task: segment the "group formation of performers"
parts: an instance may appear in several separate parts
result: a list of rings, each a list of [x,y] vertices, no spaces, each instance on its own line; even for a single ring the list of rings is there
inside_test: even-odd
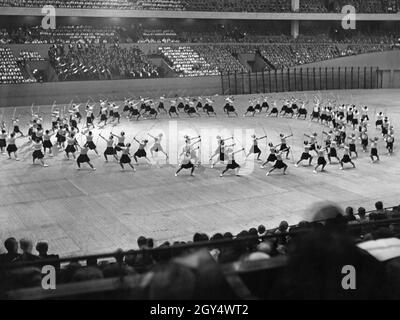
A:
[[[210,98],[206,97],[206,98],[201,97],[195,98],[177,98],[170,101],[168,111],[166,108],[166,104],[165,97],[160,97],[158,103],[150,99],[141,98],[141,99],[137,101],[130,99],[125,99],[124,101],[123,112],[129,120],[133,119],[138,120],[141,118],[156,118],[161,112],[172,117],[180,117],[180,114],[185,114],[190,117],[196,116],[200,117],[201,113],[206,114],[209,116],[217,116],[213,106],[214,101]],[[106,102],[102,102],[104,106],[106,112]]]
[[[363,152],[367,152],[370,143],[370,157],[372,162],[379,161],[378,147],[379,137],[369,138],[368,131],[370,118],[368,107],[358,108],[354,105],[340,105],[330,100],[322,102],[316,96],[309,120],[319,122],[329,128],[319,135],[315,132],[304,134],[303,152],[299,160],[295,163],[296,168],[305,160],[310,167],[315,157],[317,161],[312,172],[324,171],[327,164],[337,160],[342,170],[349,163],[355,168],[354,159],[358,158],[357,140],[359,140]],[[75,159],[79,170],[85,162],[92,170],[96,170],[87,154],[91,151],[100,157],[92,130],[103,127],[109,123],[120,123],[121,115],[117,104],[100,100],[100,110],[98,116],[94,115],[95,104],[85,103],[86,121],[80,112],[80,106],[71,103],[67,111],[58,109],[53,104],[51,116],[52,129],[43,129],[43,119],[38,111],[34,112],[33,107],[27,135],[29,140],[27,144],[32,150],[32,160],[34,164],[38,160],[43,167],[48,167],[44,160],[46,152],[52,157],[54,148],[65,152],[65,157]],[[111,132],[108,136],[102,136],[101,131],[96,139],[102,138],[107,145],[103,155],[107,163],[110,156],[119,162],[122,171],[128,166],[135,171],[131,158],[137,163],[141,157],[151,164],[146,151],[150,138],[154,141],[150,149],[151,157],[156,153],[162,153],[168,161],[168,155],[162,147],[162,134],[155,136],[147,133],[148,138],[140,139],[135,138],[127,143],[124,131],[117,134]],[[165,99],[161,97],[157,108],[152,100],[141,99],[137,102],[126,99],[123,111],[129,118],[152,117],[156,118],[159,111],[178,116],[182,111],[191,116],[196,115],[200,116],[200,111],[209,115],[216,115],[210,98],[200,98],[193,99],[185,98],[172,100],[168,112],[163,104]],[[224,138],[217,136],[217,149],[209,158],[212,169],[219,163],[226,164],[225,169],[220,173],[221,177],[231,169],[239,176],[240,166],[234,158],[237,153],[243,152],[246,159],[252,154],[256,154],[256,160],[261,161],[262,151],[258,142],[269,139],[266,134],[260,137],[252,136],[252,148],[246,153],[243,148],[235,149],[234,137]],[[274,100],[271,111],[266,97],[250,100],[250,106],[244,115],[260,113],[264,110],[268,116],[276,115],[307,119],[306,102],[294,99],[286,99],[280,113]],[[282,169],[285,175],[288,165],[284,162],[292,151],[286,140],[294,135],[282,133],[279,136],[280,143],[276,145],[267,141],[265,145],[270,154],[260,167],[265,169],[269,163],[273,164],[265,174],[268,175],[275,170]],[[7,130],[5,121],[1,120],[0,145],[0,152],[8,154],[9,159],[19,160],[16,139],[25,136],[20,128],[19,119],[15,111]],[[182,151],[179,156],[181,160],[175,175],[184,169],[189,169],[191,176],[200,164],[197,152],[200,148],[201,136],[193,138],[185,136]],[[394,129],[386,114],[379,112],[376,116],[375,127],[380,130],[389,155],[393,154],[394,136]],[[234,106],[234,98],[228,97],[223,109],[226,114],[238,116]],[[131,156],[131,149],[133,143],[137,143],[137,150]],[[347,128],[353,132],[347,136]]]

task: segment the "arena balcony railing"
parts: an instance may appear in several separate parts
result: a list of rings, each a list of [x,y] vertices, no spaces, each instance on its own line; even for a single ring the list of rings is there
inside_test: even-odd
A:
[[[168,252],[173,256],[187,250],[192,249],[208,248],[229,246],[246,243],[250,241],[271,239],[297,235],[311,230],[309,229],[270,234],[278,229],[277,228],[266,230],[265,235],[253,236],[245,236],[232,239],[227,239],[207,241],[202,241],[183,244],[179,244],[167,247],[161,247],[149,249],[133,250],[124,251],[122,250],[117,250],[116,252],[110,253],[87,255],[54,259],[45,259],[37,261],[26,261],[0,265],[0,270],[14,269],[32,266],[40,266],[45,263],[50,264],[85,261],[95,259],[97,260],[114,258],[118,263],[122,263],[125,256],[135,254],[150,254]],[[400,218],[391,218],[387,219],[362,222],[363,227],[387,225],[395,223],[400,223]],[[310,222],[312,224],[318,223],[343,222],[335,219],[324,219]],[[355,228],[360,226],[360,224],[348,224],[347,228]],[[382,210],[389,211],[399,207],[387,207]],[[376,210],[366,211],[367,217]],[[297,223],[288,227],[288,229],[296,227]],[[353,214],[356,216],[359,214],[355,213]]]
[[[146,296],[145,291],[152,278],[151,272],[143,275],[134,275],[124,276],[122,266],[124,252],[120,251],[113,254],[77,257],[73,258],[58,259],[58,261],[78,261],[95,257],[107,257],[116,259],[122,274],[118,277],[57,285],[57,290],[44,290],[40,287],[27,288],[11,290],[6,293],[6,299],[65,299],[71,297],[76,297],[96,294],[111,293],[114,298],[117,292],[121,293],[120,298],[128,297],[127,292],[130,292],[130,298],[142,299]],[[252,300],[257,299],[249,289],[245,279],[252,275],[256,275],[260,273],[273,275],[282,271],[288,263],[288,256],[282,255],[268,259],[251,261],[238,261],[230,263],[220,264],[219,271],[237,297],[244,300]],[[313,231],[302,230],[264,236],[255,236],[232,240],[221,240],[209,242],[202,242],[177,246],[174,251],[182,249],[200,249],[222,247],[226,245],[245,243],[250,241],[292,236],[296,236]],[[376,226],[374,227],[392,224],[400,224],[400,218],[363,223],[361,227]],[[149,250],[137,250],[136,253],[149,253],[162,252],[168,250],[174,250],[171,248],[158,248]],[[19,265],[15,264],[10,266],[12,268],[33,265],[32,263],[22,263]],[[349,230],[361,226],[358,224],[347,225]],[[320,220],[319,222],[327,223],[336,219]],[[56,262],[48,259],[47,263]],[[207,255],[206,250],[202,253]]]

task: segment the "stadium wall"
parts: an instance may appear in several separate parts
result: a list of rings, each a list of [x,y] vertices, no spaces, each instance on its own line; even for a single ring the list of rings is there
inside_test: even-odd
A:
[[[107,97],[111,97],[114,99],[122,99],[126,97],[159,97],[164,94],[166,97],[183,96],[193,96],[221,94],[221,76],[208,76],[206,77],[180,78],[135,79],[131,80],[83,81],[51,82],[47,83],[0,85],[0,107],[13,106],[28,106],[34,103],[37,105],[46,105],[51,104],[54,100],[58,103],[68,103],[73,99],[76,101],[84,101],[88,100],[90,95],[94,99],[101,99]]]

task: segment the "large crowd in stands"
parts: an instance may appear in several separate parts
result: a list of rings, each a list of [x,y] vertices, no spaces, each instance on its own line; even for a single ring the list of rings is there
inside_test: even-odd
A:
[[[30,61],[44,61],[45,59],[41,56],[39,52],[35,51],[20,51],[20,52],[19,56],[17,60],[23,60],[27,62]]]
[[[222,0],[218,1],[212,0],[201,1],[193,0],[184,0],[185,4],[185,9],[189,11],[205,11],[228,12],[291,12],[291,0],[271,0],[267,1],[263,0]]]
[[[233,56],[228,50],[221,46],[203,45],[194,47],[197,52],[210,64],[211,68],[218,70],[220,72],[233,72],[238,71],[236,72],[244,71],[245,69],[238,59]]]
[[[281,69],[351,55],[388,50],[400,47],[400,37],[395,28],[387,30],[373,28],[335,33],[329,33],[326,26],[317,31],[304,28],[305,33],[295,39],[279,30],[272,29],[261,34],[254,25],[227,26],[216,28],[211,27],[203,32],[194,32],[195,28],[184,30],[178,32],[171,28],[149,29],[140,24],[129,28],[97,27],[86,25],[61,25],[54,30],[44,30],[38,26],[24,26],[8,29],[0,29],[0,43],[42,43],[57,44],[49,49],[49,59],[60,80],[111,79],[145,78],[162,76],[162,68],[156,68],[142,52],[134,46],[130,49],[121,49],[119,44],[129,40],[141,43],[164,43],[187,42],[210,43],[202,45],[167,46],[159,49],[159,53],[178,76],[193,76],[216,75],[222,73],[246,70],[240,62],[239,54],[259,54],[267,62],[266,70]],[[7,80],[3,74],[3,82],[26,82],[30,78],[16,72],[12,65]],[[33,59],[42,60],[42,58],[27,55],[25,59],[17,60],[22,63]],[[71,50],[63,50],[66,44],[71,44]]]
[[[137,42],[140,43],[179,43],[180,41],[177,34],[174,30],[170,29],[145,29],[141,34]]]
[[[51,5],[62,8],[106,9],[116,9],[123,10],[127,9],[138,10],[167,10],[180,11],[184,10],[191,11],[239,12],[291,12],[291,0],[205,0],[201,1],[197,0],[110,0],[103,1],[95,0],[53,0],[49,1],[45,0],[0,0],[0,6],[31,7],[41,7],[45,5]],[[331,12],[341,12],[344,5],[353,5],[358,13],[396,13],[400,11],[400,0],[300,0],[300,12],[324,13]]]
[[[238,12],[290,12],[291,4],[290,0],[222,0],[217,1],[213,0],[200,1],[196,0],[133,0],[129,1],[125,0],[108,0],[104,1],[92,0],[53,0],[49,1],[45,0],[0,0],[0,5],[6,6],[25,7],[41,7],[45,5],[51,5],[62,8],[109,9],[156,10],[167,10],[180,11],[184,10],[191,11],[215,11]]]
[[[345,290],[338,292],[329,286],[329,281],[337,280],[330,271],[337,264],[352,261],[356,264],[360,263],[363,268],[358,269],[357,294],[365,294],[365,298],[386,298],[386,281],[397,279],[400,271],[391,264],[391,272],[387,273],[389,268],[379,268],[376,260],[362,252],[361,256],[368,259],[360,259],[360,252],[356,245],[366,241],[390,238],[400,238],[400,222],[396,219],[400,219],[400,206],[390,209],[384,209],[383,203],[379,201],[375,203],[375,210],[367,215],[364,207],[358,207],[357,212],[350,206],[343,212],[335,206],[327,206],[319,208],[311,221],[303,221],[291,226],[284,220],[275,229],[268,229],[263,225],[259,225],[234,235],[227,231],[210,235],[203,233],[195,233],[191,241],[166,241],[157,245],[154,239],[141,236],[137,239],[138,250],[177,248],[173,250],[151,251],[143,252],[132,250],[127,252],[121,265],[115,261],[98,261],[94,257],[81,262],[72,262],[60,266],[60,262],[50,262],[57,269],[57,287],[62,284],[124,276],[147,276],[152,273],[153,277],[141,298],[160,299],[183,299],[200,298],[194,292],[185,290],[192,282],[180,283],[182,274],[171,271],[177,271],[175,256],[183,260],[185,256],[198,253],[198,248],[177,249],[183,245],[203,242],[212,265],[256,261],[262,261],[284,256],[289,258],[282,274],[269,290],[267,298],[339,298]],[[4,253],[0,254],[0,273],[3,292],[12,289],[39,286],[41,282],[41,271],[38,267],[46,264],[46,260],[58,258],[58,254],[49,254],[49,245],[51,250],[51,244],[43,240],[38,241],[35,247],[29,239],[18,240],[12,237],[4,241]],[[203,284],[208,288],[221,289],[221,283],[216,284],[210,273],[213,269],[210,264],[200,265],[212,279]],[[32,266],[19,269],[2,269],[1,265],[20,262],[37,262],[38,266]],[[398,298],[400,293],[399,282],[391,282],[392,288],[390,292],[391,298]],[[366,267],[368,283],[372,285],[370,290],[363,292],[364,281],[361,274]],[[238,240],[223,245],[220,240]],[[220,294],[226,297],[227,292],[225,287]],[[200,254],[191,264],[202,259]],[[310,277],[316,277],[310,284]]]
[[[139,48],[134,46],[127,48],[123,48],[118,45],[109,45],[111,46],[101,45],[78,44],[76,45],[69,45],[67,49],[64,45],[53,45],[49,50],[49,60],[61,81],[68,80],[104,80],[121,79],[144,78],[159,77],[158,69],[152,64]]]
[[[340,56],[336,46],[332,45],[316,44],[294,44],[292,45],[285,45],[263,46],[259,48],[262,56],[268,61],[269,65],[274,67],[275,69],[279,69],[291,67],[324,60],[332,59]]]
[[[112,27],[95,27],[88,25],[63,25],[59,24],[56,29],[44,29],[40,26],[23,26],[16,28],[4,29],[0,30],[0,43],[24,44],[28,44],[32,43],[37,44],[58,44],[81,43],[111,43],[126,42],[126,39],[121,39],[122,28]]]
[[[366,28],[337,33],[331,31],[329,26],[307,27],[305,26],[301,28],[302,33],[295,39],[283,29],[279,30],[275,28],[262,30],[256,26],[228,26],[221,28],[208,28],[203,27],[193,28],[166,27],[150,28],[143,27],[139,24],[128,27],[102,26],[97,27],[89,25],[65,25],[59,24],[56,29],[44,29],[39,26],[24,26],[4,28],[0,29],[0,44],[27,44],[31,43],[40,44],[99,43],[174,43],[178,42],[185,43],[330,43],[334,42],[341,43],[364,44],[385,44],[392,45],[400,43],[400,33],[394,29],[382,29],[370,31]]]
[[[188,46],[165,47],[167,46],[158,48],[160,53],[164,59],[175,72],[181,77],[203,76],[216,75],[220,74],[216,66],[213,66],[208,62],[197,52],[193,48]]]
[[[185,2],[181,0],[142,0],[138,1],[133,1],[131,2],[136,2],[136,7],[137,9],[148,10],[165,10],[180,11],[185,10]]]
[[[21,69],[22,65],[20,65],[10,48],[4,47],[0,47],[0,84],[13,84],[22,83],[35,82],[35,80],[28,77],[24,77]]]
[[[0,5],[4,6],[19,7],[42,7],[46,5],[52,5],[59,8],[70,8],[93,9],[116,9],[120,10],[129,9],[135,9],[134,3],[126,0],[62,0],[50,0],[52,1],[44,0],[0,0]]]
[[[358,13],[396,13],[400,11],[400,0],[327,0],[325,4],[326,11],[331,12],[342,12],[342,8],[346,5],[350,5],[354,7]],[[316,3],[314,6],[310,6],[306,12],[321,12],[316,10],[316,6],[320,7]],[[318,1],[312,0],[306,0],[305,2],[313,3]]]

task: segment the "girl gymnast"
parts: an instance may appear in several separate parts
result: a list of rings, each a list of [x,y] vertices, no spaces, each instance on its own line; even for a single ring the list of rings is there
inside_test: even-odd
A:
[[[317,151],[318,157],[317,164],[314,169],[313,172],[315,174],[317,173],[317,169],[322,165],[321,172],[325,171],[325,167],[327,164],[327,162],[325,158],[325,149],[324,149],[319,146],[317,146]]]
[[[105,151],[104,152],[105,162],[108,162],[108,155],[112,155],[118,162],[118,159],[115,147],[114,146],[114,136],[111,134],[110,133],[109,139],[104,138],[100,133],[99,136],[105,141],[106,141],[107,146]]]
[[[17,156],[17,151],[18,149],[16,145],[16,139],[15,134],[16,133],[12,132],[9,137],[8,142],[8,144],[6,150],[8,154],[10,160],[11,158],[11,154],[14,154],[15,160],[18,161],[19,161],[19,158]]]
[[[220,177],[224,177],[222,176],[229,170],[235,170],[235,175],[238,176],[239,176],[240,166],[235,160],[235,154],[240,152],[244,151],[244,148],[243,148],[239,150],[235,151],[231,148],[228,148],[227,151],[228,163],[225,169],[221,172]]]
[[[344,163],[351,163],[354,169],[356,167],[353,161],[351,160],[350,155],[350,148],[348,144],[345,144],[344,149],[344,154],[340,162],[341,166],[340,170],[341,169],[342,171],[344,168]]]
[[[268,137],[266,136],[262,136],[264,137],[257,138],[256,135],[253,135],[251,136],[252,140],[253,140],[251,149],[250,149],[248,154],[247,154],[245,159],[246,159],[252,154],[257,154],[257,161],[260,161],[260,157],[262,152],[258,146],[258,141],[261,140],[265,139]]]
[[[154,139],[154,143],[152,147],[150,149],[151,154],[152,158],[154,156],[153,153],[154,152],[158,153],[159,152],[163,153],[166,157],[167,160],[168,158],[168,154],[164,151],[162,145],[161,147],[161,142],[163,135],[161,132],[157,137],[153,136],[152,135],[148,133],[149,136]]]
[[[82,148],[78,145],[76,146],[80,147],[80,154],[77,159],[76,161],[77,163],[77,170],[79,170],[81,169],[81,165],[82,163],[86,163],[90,166],[93,171],[97,170],[96,169],[92,164],[88,155],[89,148],[88,143],[85,143]]]
[[[283,175],[286,175],[286,171],[288,167],[283,161],[282,156],[283,152],[285,152],[285,150],[283,150],[276,153],[276,159],[275,163],[271,169],[266,173],[266,176],[269,176],[274,170],[279,169],[283,169]]]
[[[377,149],[379,138],[377,137],[373,138],[375,139],[370,139],[371,143],[371,148],[370,157],[373,163],[374,161],[375,163],[374,157],[376,157],[376,161],[380,161],[380,158],[378,154],[378,149]]]
[[[175,178],[177,176],[179,172],[183,169],[189,169],[191,170],[190,173],[191,176],[194,176],[195,165],[194,164],[192,161],[191,153],[189,152],[185,152],[184,157],[178,169],[175,174]]]
[[[74,159],[76,158],[75,154],[76,150],[76,147],[74,147],[78,144],[74,134],[72,134],[68,137],[67,138],[67,146],[65,150],[66,156],[69,161],[69,154],[71,153]]]
[[[151,161],[147,158],[147,154],[145,149],[147,145],[148,141],[146,139],[142,141],[137,140],[135,136],[134,140],[139,144],[139,148],[138,149],[133,156],[134,156],[135,162],[138,163],[137,157],[138,158],[142,158],[142,157],[146,159],[149,165],[151,164]]]
[[[34,151],[33,151],[32,155],[33,161],[32,163],[35,164],[35,160],[37,160],[38,159],[41,163],[43,167],[48,167],[47,163],[46,165],[45,163],[43,159],[44,159],[44,155],[42,151],[43,145],[42,143],[38,138],[35,142],[34,140],[32,147]]]
[[[129,143],[127,143],[127,145],[123,147],[121,147],[122,153],[122,155],[119,163],[122,169],[120,170],[123,171],[125,170],[124,165],[124,164],[128,164],[133,170],[133,171],[137,171],[136,170],[132,164],[131,161],[130,150],[131,144]]]
[[[299,161],[295,164],[295,167],[298,167],[301,162],[305,160],[307,160],[309,161],[309,165],[310,167],[313,159],[313,158],[310,153],[310,147],[308,141],[304,141],[304,150]]]

